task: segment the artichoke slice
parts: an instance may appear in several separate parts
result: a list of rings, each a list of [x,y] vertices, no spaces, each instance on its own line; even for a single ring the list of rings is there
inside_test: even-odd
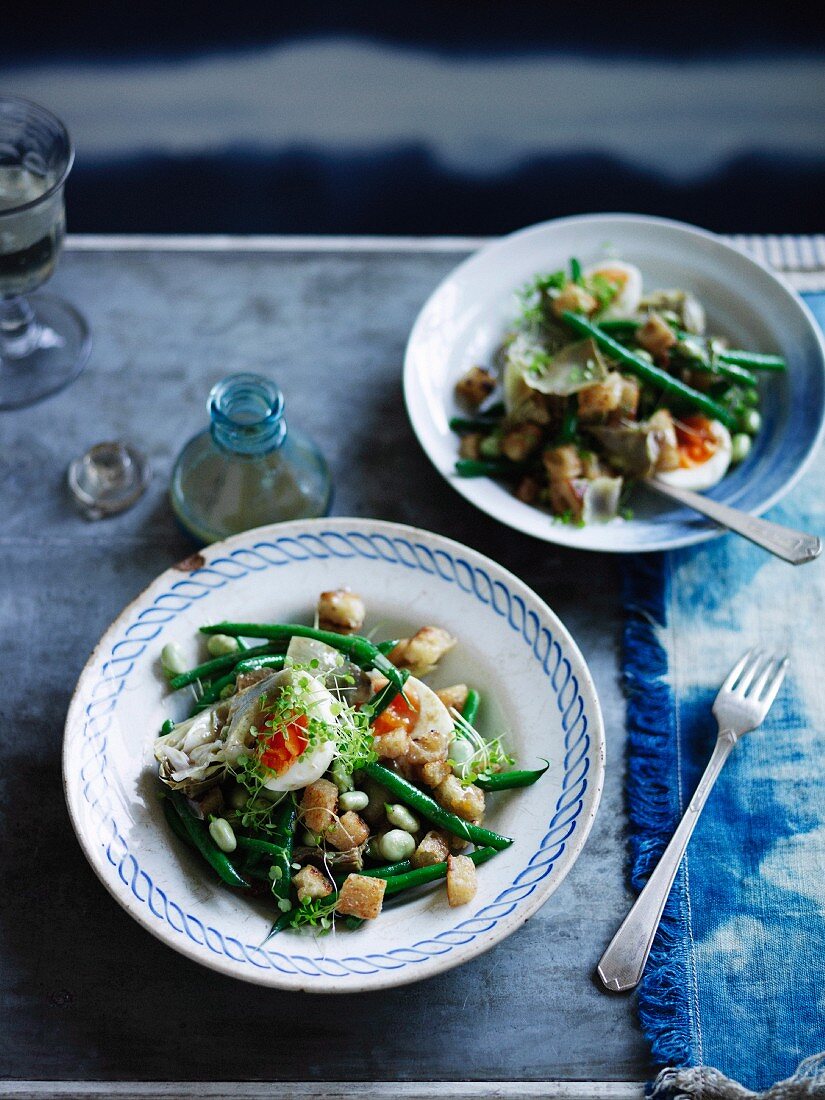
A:
[[[543,394],[564,397],[577,393],[603,381],[608,376],[608,368],[599,349],[591,337],[564,347],[551,358],[545,355],[543,360],[537,359],[524,367],[522,373],[524,381],[528,387]]]

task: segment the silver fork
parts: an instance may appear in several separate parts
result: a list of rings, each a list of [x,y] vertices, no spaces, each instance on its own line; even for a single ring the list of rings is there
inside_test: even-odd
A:
[[[634,988],[640,980],[675,876],[696,823],[716,780],[739,737],[760,725],[766,716],[784,679],[788,663],[787,657],[765,657],[758,649],[751,649],[741,658],[722,685],[713,705],[713,713],[718,722],[719,732],[712,755],[688,807],[654,871],[599,962],[597,970],[602,983],[610,991],[621,992]]]

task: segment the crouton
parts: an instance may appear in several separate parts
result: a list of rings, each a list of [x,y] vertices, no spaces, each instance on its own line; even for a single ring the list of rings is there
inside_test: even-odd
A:
[[[353,811],[348,811],[337,821],[326,828],[324,835],[327,841],[334,847],[342,851],[357,847],[364,843],[369,837],[369,828],[362,818]]]
[[[538,481],[534,478],[526,475],[519,483],[515,491],[515,496],[521,501],[527,504],[531,504],[535,503],[538,497],[540,488]]]
[[[605,476],[605,468],[599,457],[595,452],[589,451],[582,451],[581,456],[583,477],[588,480],[592,480],[598,477]]]
[[[418,770],[418,775],[422,783],[427,786],[433,788],[438,786],[453,773],[449,764],[444,760],[436,760],[421,764]]]
[[[569,283],[558,295],[553,301],[552,309],[557,317],[561,317],[564,311],[579,313],[591,314],[597,309],[598,303],[595,297],[582,287],[574,283]]]
[[[483,816],[485,807],[485,799],[484,792],[475,785],[464,786],[456,776],[452,775],[447,778],[435,789],[434,797],[443,808],[463,819],[469,821],[477,821]]]
[[[507,458],[515,462],[522,462],[537,448],[542,436],[542,429],[534,423],[527,422],[506,432],[501,439],[501,453]]]
[[[446,707],[455,709],[461,711],[466,703],[469,690],[468,686],[463,683],[459,683],[446,688],[440,689],[436,693]]]
[[[334,783],[324,779],[320,779],[305,788],[301,803],[301,820],[308,830],[317,834],[321,834],[335,821],[337,809],[338,795],[338,789]]]
[[[464,401],[473,408],[477,408],[494,389],[496,384],[495,379],[491,373],[485,369],[475,365],[460,379],[455,388],[456,396]]]
[[[542,460],[550,482],[559,481],[564,481],[582,476],[582,462],[577,448],[570,443],[556,447],[546,449],[542,455]]]
[[[308,899],[313,900],[329,896],[333,891],[333,887],[327,878],[314,866],[307,865],[291,878],[297,889],[297,896],[300,903]]]
[[[355,874],[349,874],[340,890],[336,910],[343,915],[348,915],[364,919],[374,919],[380,914],[386,885],[386,881],[382,879]]]
[[[448,902],[451,907],[456,907],[470,902],[474,897],[477,891],[476,867],[470,858],[462,855],[449,855],[447,861],[447,886]]]
[[[586,479],[579,477],[569,480],[552,480],[549,487],[549,499],[552,511],[557,515],[562,516],[569,515],[574,522],[581,519],[583,512],[585,491],[588,483]]]
[[[442,831],[441,834],[444,838],[450,853],[454,854],[458,854],[464,851],[468,846],[468,842],[466,838],[461,837],[448,833]]]
[[[640,394],[640,385],[638,379],[631,376],[621,376],[622,380],[622,388],[617,412],[624,418],[635,419],[637,414]]]
[[[412,638],[400,640],[389,655],[390,661],[398,667],[408,669],[415,677],[420,678],[428,674],[436,665],[440,658],[456,645],[456,640],[446,631],[436,626],[424,626]]]
[[[604,380],[579,392],[578,397],[578,415],[581,423],[590,423],[605,420],[608,415],[619,407],[623,390],[623,378],[618,372],[610,372]]]
[[[639,345],[650,353],[658,362],[666,364],[669,358],[669,350],[677,341],[676,335],[666,321],[658,313],[650,313],[646,322],[637,331],[636,338]]]
[[[402,724],[374,736],[374,747],[379,759],[396,759],[406,754],[410,746],[410,737],[409,732]]]
[[[318,601],[317,610],[320,629],[342,634],[357,633],[362,629],[366,614],[364,602],[360,596],[346,588],[322,592]]]
[[[481,440],[485,437],[479,432],[471,432],[463,435],[460,440],[459,447],[459,457],[464,459],[477,460],[480,458],[480,446]]]
[[[449,849],[443,835],[437,831],[431,830],[422,839],[411,858],[412,865],[416,868],[433,865],[447,860],[449,853]]]

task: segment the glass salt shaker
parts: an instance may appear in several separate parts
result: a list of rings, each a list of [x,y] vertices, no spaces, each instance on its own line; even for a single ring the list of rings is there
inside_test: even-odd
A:
[[[183,528],[201,543],[209,543],[251,528],[280,521],[323,516],[329,511],[332,493],[331,475],[321,452],[309,437],[285,424],[283,392],[270,380],[254,373],[233,374],[214,386],[207,399],[211,425],[188,442],[175,462],[170,489],[171,504]]]

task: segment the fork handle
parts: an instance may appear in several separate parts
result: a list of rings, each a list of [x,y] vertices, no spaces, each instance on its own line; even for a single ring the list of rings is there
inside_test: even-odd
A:
[[[663,483],[653,478],[645,483],[656,492],[675,500],[705,515],[721,526],[733,531],[771,553],[792,564],[799,565],[816,559],[822,551],[822,542],[819,537],[799,531],[756,517],[695,492]]]
[[[620,992],[632,989],[639,983],[659,925],[664,907],[689,840],[710,792],[738,737],[732,730],[722,730],[719,735],[711,757],[688,807],[652,874],[600,960],[597,970],[602,983],[609,991]]]

